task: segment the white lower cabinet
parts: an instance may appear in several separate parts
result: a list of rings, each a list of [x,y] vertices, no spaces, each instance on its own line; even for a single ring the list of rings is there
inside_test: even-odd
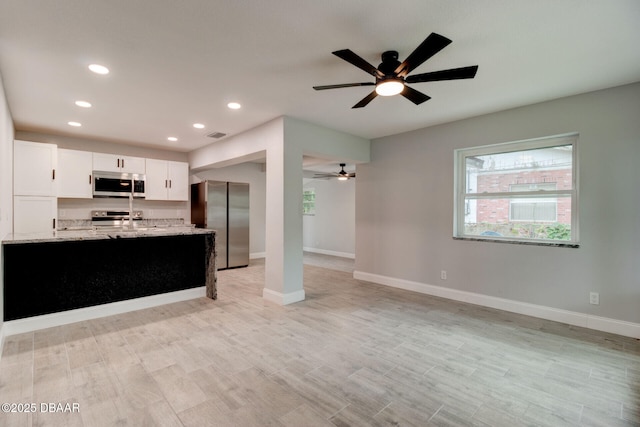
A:
[[[14,234],[23,233],[29,233],[50,232],[55,230],[57,219],[57,197],[33,196],[14,196],[14,207],[13,230]]]

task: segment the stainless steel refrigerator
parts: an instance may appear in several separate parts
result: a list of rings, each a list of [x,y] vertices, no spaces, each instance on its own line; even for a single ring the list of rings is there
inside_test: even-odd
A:
[[[218,269],[245,267],[249,265],[249,184],[245,183],[214,181],[206,181],[191,185],[191,222],[200,228],[208,228],[217,230],[216,237],[217,263]]]

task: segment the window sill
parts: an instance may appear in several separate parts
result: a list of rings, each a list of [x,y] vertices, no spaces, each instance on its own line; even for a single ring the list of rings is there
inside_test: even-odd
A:
[[[454,240],[472,241],[485,242],[500,243],[522,245],[545,246],[553,247],[570,248],[578,248],[581,246],[577,243],[559,243],[540,241],[527,241],[515,240],[497,239],[474,237],[463,237],[453,236]]]

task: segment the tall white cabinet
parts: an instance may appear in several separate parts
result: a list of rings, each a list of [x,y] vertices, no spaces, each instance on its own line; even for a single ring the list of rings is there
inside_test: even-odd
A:
[[[29,196],[14,196],[14,234],[31,233],[51,232],[55,230],[57,218],[57,198],[53,197]]]
[[[46,232],[55,230],[57,218],[57,146],[53,144],[46,144],[27,141],[14,140],[14,216],[13,233],[22,233]]]

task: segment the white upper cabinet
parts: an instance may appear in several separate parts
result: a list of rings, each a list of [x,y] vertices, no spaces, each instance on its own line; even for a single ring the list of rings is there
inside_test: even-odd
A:
[[[57,162],[57,145],[53,144],[14,140],[14,195],[27,196],[57,196],[56,174]]]
[[[168,161],[167,170],[169,185],[167,200],[188,201],[189,197],[189,167],[188,163],[184,162]]]
[[[187,201],[189,189],[189,168],[188,163],[184,162],[169,161],[152,159],[146,159],[146,177],[145,200],[164,200]]]
[[[58,149],[58,169],[57,173],[58,185],[58,197],[63,198],[93,198],[92,184],[93,156],[91,152],[63,149]]]
[[[117,172],[123,172],[145,174],[145,158],[126,156],[122,156],[113,154],[93,153],[93,170]]]
[[[146,171],[145,194],[145,200],[167,200],[167,190],[168,186],[167,181],[167,161],[162,160],[146,159]]]

